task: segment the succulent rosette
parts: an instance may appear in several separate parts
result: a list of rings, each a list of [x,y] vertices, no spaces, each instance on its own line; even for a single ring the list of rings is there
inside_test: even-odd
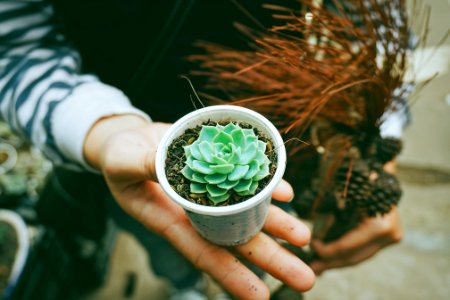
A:
[[[186,164],[182,171],[183,176],[190,181],[190,192],[196,194],[206,193],[208,197],[215,205],[225,201],[234,193],[240,196],[255,195],[259,181],[269,175],[269,169],[270,161],[265,153],[266,149],[266,143],[258,139],[253,129],[244,129],[234,123],[230,123],[225,126],[220,125],[212,126],[203,126],[197,139],[190,145],[184,147],[186,158]]]

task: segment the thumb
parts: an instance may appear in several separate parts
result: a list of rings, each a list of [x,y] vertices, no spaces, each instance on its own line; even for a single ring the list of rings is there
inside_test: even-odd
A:
[[[117,180],[136,181],[150,180],[157,181],[155,167],[156,149],[145,142],[143,142],[139,133],[129,132],[116,137],[115,141],[108,144],[108,150],[103,159],[102,168],[104,175],[111,179]]]

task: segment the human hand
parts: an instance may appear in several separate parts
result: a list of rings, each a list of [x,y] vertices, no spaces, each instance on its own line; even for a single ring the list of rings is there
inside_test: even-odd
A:
[[[230,250],[237,253],[298,291],[310,290],[314,282],[314,273],[302,261],[275,242],[269,235],[283,239],[296,246],[304,246],[309,242],[310,234],[308,228],[298,220],[275,206],[271,207],[263,231],[246,244],[229,250],[212,244],[200,237],[189,221],[182,208],[171,201],[156,182],[154,163],[156,150],[159,140],[169,125],[158,123],[149,124],[135,116],[120,116],[102,120],[95,125],[88,135],[84,148],[86,158],[91,165],[102,171],[114,197],[124,210],[151,230],[161,235],[171,243],[199,269],[207,273],[232,294],[240,299],[269,299],[269,290],[265,284],[236,258]],[[289,201],[293,195],[292,188],[284,181],[277,188],[272,197],[282,201]]]
[[[311,262],[310,266],[317,275],[329,269],[350,266],[357,264],[373,256],[382,249],[392,244],[397,243],[402,239],[403,234],[397,207],[394,206],[391,211],[383,216],[371,217],[366,218],[354,229],[350,231],[337,240],[326,244],[318,240],[312,240],[311,246],[319,258]]]

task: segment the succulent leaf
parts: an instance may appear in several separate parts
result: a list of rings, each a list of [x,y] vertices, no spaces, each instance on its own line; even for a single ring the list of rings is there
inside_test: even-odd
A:
[[[190,185],[191,193],[206,193],[208,199],[216,205],[227,200],[233,193],[243,196],[254,195],[258,187],[258,181],[269,175],[269,169],[270,161],[265,153],[266,149],[266,143],[258,139],[253,129],[242,129],[240,126],[233,123],[229,123],[225,126],[220,125],[212,126],[203,126],[200,132],[198,139],[190,145],[184,147],[184,151],[186,156],[186,165],[181,172],[191,183]]]
[[[215,154],[215,149],[211,144],[206,141],[203,141],[198,144],[198,148],[205,161],[209,163],[213,163],[213,159]]]
[[[212,170],[215,172],[222,174],[227,174],[233,171],[234,167],[234,165],[232,164],[223,164],[221,165],[211,165],[210,168]]]
[[[244,177],[249,169],[249,165],[236,165],[236,166],[233,171],[228,176],[228,180],[232,181],[236,181],[239,180]]]
[[[197,140],[203,141],[212,142],[215,136],[219,133],[219,129],[217,127],[211,126],[203,126],[199,136],[199,139]]]
[[[241,156],[242,156],[241,152],[241,148],[236,146],[232,144],[232,153],[230,157],[228,159],[228,163],[233,164],[237,164],[241,162]]]
[[[253,144],[249,144],[245,150],[243,152],[241,156],[241,164],[249,164],[252,159],[255,158],[255,157],[257,153],[257,144],[255,143],[251,143]]]
[[[219,184],[218,183],[218,187],[229,190],[230,189],[236,186],[239,182],[237,179],[237,181],[233,181],[225,180],[225,181]]]
[[[258,173],[260,165],[259,165],[258,161],[254,159],[255,160],[250,161],[249,166],[248,164],[249,168],[248,170],[244,176],[244,179],[250,179],[252,178]]]
[[[191,193],[203,193],[207,192],[206,185],[207,184],[204,184],[192,182],[190,185],[190,189]]]
[[[181,172],[183,176],[189,180],[193,181],[192,180],[192,178],[194,174],[194,171],[189,168],[189,166],[185,165],[185,166],[182,170]]]
[[[205,175],[198,173],[194,173],[192,176],[192,181],[200,183],[207,183],[207,181],[205,179]]]
[[[258,151],[262,152],[264,154],[266,150],[266,145],[268,145],[264,142],[258,140],[257,142],[258,144]]]
[[[232,137],[235,145],[240,148],[244,149],[246,145],[246,139],[244,134],[242,130],[238,129],[235,129],[231,134]],[[263,143],[265,146],[265,143],[264,142],[260,142]]]
[[[230,144],[234,142],[233,141],[232,136],[227,133],[223,131],[222,131],[215,137],[214,138],[213,142],[219,143],[223,143],[225,146]]]
[[[207,183],[212,184],[219,184],[223,182],[227,179],[227,175],[225,174],[216,173],[216,174],[207,175],[203,178],[205,179]]]
[[[230,134],[235,130],[239,128],[239,127],[232,123],[230,123],[226,125],[223,129],[224,132]]]
[[[256,190],[258,186],[258,182],[256,181],[255,181],[251,183],[248,189],[241,192],[237,192],[238,195],[243,196],[251,195],[255,194]]]
[[[221,196],[210,196],[208,193],[208,198],[216,205],[217,205],[227,200],[230,196],[230,194],[226,193],[228,194],[225,194]]]
[[[203,157],[200,151],[198,146],[198,142],[194,142],[194,143],[190,145],[189,149],[194,159],[202,161],[203,159]]]
[[[224,195],[228,192],[226,191],[228,190],[220,188],[216,185],[212,184],[207,184],[206,187],[206,189],[208,193],[208,195],[215,197]]]
[[[200,173],[209,175],[215,173],[211,168],[211,166],[206,162],[198,160],[193,160],[193,162],[191,168],[193,170]]]
[[[252,183],[252,180],[241,180],[238,185],[235,186],[234,189],[237,192],[242,192],[247,191]]]

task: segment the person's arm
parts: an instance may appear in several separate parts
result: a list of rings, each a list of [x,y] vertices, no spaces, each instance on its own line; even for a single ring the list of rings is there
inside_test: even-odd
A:
[[[164,237],[170,242],[196,266],[209,274],[222,286],[240,299],[269,299],[268,289],[260,279],[239,261],[234,254],[235,250],[242,256],[299,291],[305,291],[311,288],[314,282],[314,273],[302,261],[279,245],[270,236],[278,237],[300,247],[309,243],[310,232],[304,224],[275,207],[271,208],[264,229],[265,233],[260,233],[248,243],[231,250],[216,246],[202,239],[189,222],[183,210],[168,199],[155,181],[154,166],[154,156],[160,136],[167,129],[167,124],[151,123],[146,115],[131,106],[125,95],[116,89],[101,83],[93,76],[80,74],[80,60],[77,54],[58,33],[53,25],[51,8],[46,1],[0,1],[0,103],[1,117],[16,130],[28,138],[56,163],[95,170],[103,174],[116,201],[131,215],[150,229]],[[276,199],[287,201],[292,199],[292,188],[284,182],[273,195]]]
[[[1,0],[0,5],[0,118],[11,126],[13,130],[28,139],[56,164],[83,169],[89,168],[83,157],[82,150],[84,139],[88,131],[97,120],[106,116],[121,114],[135,114],[149,121],[148,116],[131,106],[127,97],[117,89],[102,83],[94,76],[80,73],[81,63],[79,55],[58,31],[58,27],[55,25],[52,7],[48,1],[9,1]]]

